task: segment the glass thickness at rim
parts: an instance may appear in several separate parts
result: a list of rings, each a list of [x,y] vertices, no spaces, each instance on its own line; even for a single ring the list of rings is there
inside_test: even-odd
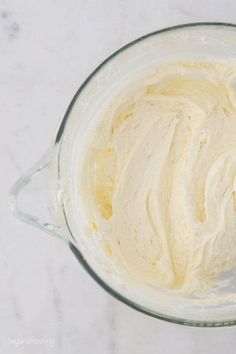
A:
[[[111,287],[103,280],[99,277],[95,271],[91,268],[89,264],[83,256],[83,254],[69,241],[69,247],[79,262],[95,281],[105,290],[114,297],[130,307],[140,312],[160,320],[186,326],[216,328],[236,325],[236,320],[212,321],[197,321],[181,318],[173,317],[159,313],[144,307],[130,300]],[[101,63],[88,77],[79,88],[75,94],[69,105],[56,135],[55,144],[61,143],[63,139],[63,133],[68,119],[74,105],[80,94],[96,74],[99,71],[111,60],[119,54],[134,45],[152,36],[158,35],[173,31],[179,30],[184,28],[201,27],[232,28],[236,29],[236,24],[219,22],[200,22],[196,23],[188,23],[170,27],[155,31],[140,37],[117,50]],[[74,238],[69,226],[66,215],[64,203],[63,202],[62,206],[65,219],[67,226],[72,238]],[[59,180],[61,175],[60,168],[60,152],[59,150],[58,161],[58,174]]]

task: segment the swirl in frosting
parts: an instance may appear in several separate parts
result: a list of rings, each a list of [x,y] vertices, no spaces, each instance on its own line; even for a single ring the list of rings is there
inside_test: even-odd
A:
[[[119,271],[141,283],[162,289],[188,293],[197,293],[209,287],[220,274],[235,267],[236,263],[236,64],[232,62],[189,60],[161,65],[157,70],[142,80],[134,83],[121,92],[114,98],[108,110],[101,116],[88,145],[84,162],[84,170],[80,182],[82,186],[82,200],[90,226],[107,255],[114,263]]]

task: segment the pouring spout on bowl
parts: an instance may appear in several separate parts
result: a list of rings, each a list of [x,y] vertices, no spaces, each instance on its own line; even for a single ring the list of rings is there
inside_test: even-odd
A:
[[[59,219],[63,219],[57,209],[60,209],[58,203],[60,192],[60,187],[57,178],[57,168],[58,148],[57,144],[50,147],[40,160],[22,176],[17,180],[10,190],[9,195],[9,205],[12,212],[17,218],[52,235],[60,238],[67,243],[71,241],[69,233],[62,225]]]

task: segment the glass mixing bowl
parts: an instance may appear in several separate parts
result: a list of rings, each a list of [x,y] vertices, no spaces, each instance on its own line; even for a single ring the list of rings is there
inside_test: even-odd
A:
[[[115,269],[103,257],[95,243],[85,235],[83,227],[83,211],[76,193],[77,184],[76,177],[87,138],[99,117],[115,94],[130,83],[164,62],[180,58],[215,58],[223,59],[236,58],[236,26],[231,24],[217,23],[192,23],[173,27],[154,32],[139,38],[123,47],[113,54],[95,69],[77,91],[68,108],[57,133],[55,141],[40,161],[15,183],[10,192],[10,205],[13,212],[20,219],[44,230],[64,240],[82,265],[95,280],[99,284],[112,295],[132,308],[157,318],[180,324],[207,327],[227,326],[236,324],[236,277],[234,273],[228,274],[232,279],[230,286],[219,290],[215,299],[209,291],[198,297],[176,297],[171,294],[152,289],[139,289],[133,284],[125,284],[120,281]],[[224,301],[227,294],[232,294],[232,301]]]

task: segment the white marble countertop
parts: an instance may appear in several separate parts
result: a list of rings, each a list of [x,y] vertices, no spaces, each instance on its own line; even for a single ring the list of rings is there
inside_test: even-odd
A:
[[[232,354],[236,352],[236,328],[220,329],[200,329],[184,327],[159,321],[141,314],[116,301],[96,284],[86,273],[63,243],[42,232],[18,221],[10,213],[7,207],[7,193],[12,183],[41,156],[54,137],[57,127],[70,100],[78,86],[98,63],[119,47],[141,35],[166,26],[193,21],[217,21],[236,22],[236,0],[219,1],[213,0],[148,0],[144,1],[134,0],[65,0],[0,0],[0,99],[1,125],[0,154],[3,167],[0,174],[1,201],[0,206],[1,235],[0,240],[0,353],[9,354],[39,354],[43,353],[64,354],[142,354],[200,354]]]

